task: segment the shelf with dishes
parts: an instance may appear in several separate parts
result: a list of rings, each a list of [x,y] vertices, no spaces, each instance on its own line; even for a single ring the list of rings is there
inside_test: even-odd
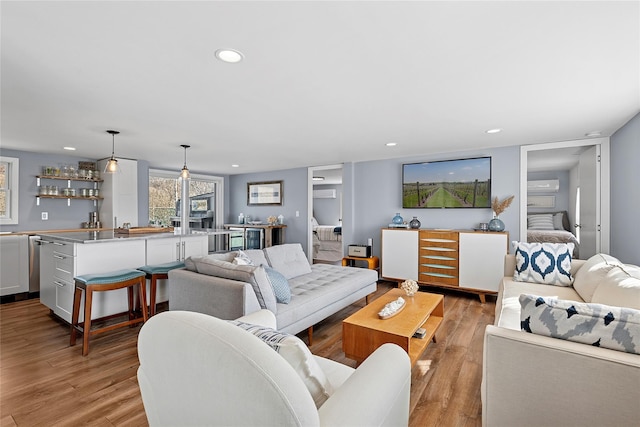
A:
[[[93,200],[95,206],[98,200],[102,200],[98,186],[104,180],[94,177],[46,175],[38,175],[36,178],[36,183],[39,189],[36,198],[37,200],[36,205],[40,205],[40,198],[59,199],[67,199],[67,205],[70,206],[71,199],[82,200]],[[41,180],[58,180],[67,181],[67,187],[60,187],[57,185],[43,185]],[[86,188],[73,188],[71,182],[83,182],[92,183],[92,187]]]

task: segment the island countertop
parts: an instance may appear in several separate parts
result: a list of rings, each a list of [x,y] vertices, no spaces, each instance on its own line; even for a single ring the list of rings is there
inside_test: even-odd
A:
[[[36,234],[42,238],[49,238],[56,239],[73,243],[81,243],[85,244],[105,242],[110,242],[128,240],[142,240],[170,238],[184,236],[186,235],[176,234],[169,232],[125,234],[118,233],[113,230],[103,230],[99,231],[93,230],[85,231],[63,232],[48,233],[46,232]],[[196,229],[191,231],[185,236],[190,236],[216,234],[225,234],[229,232],[228,230],[207,229]]]

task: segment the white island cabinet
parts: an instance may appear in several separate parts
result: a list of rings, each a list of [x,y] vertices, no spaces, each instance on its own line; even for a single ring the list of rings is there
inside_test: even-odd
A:
[[[151,238],[146,240],[146,259],[148,265],[154,265],[163,264],[176,261],[182,261],[191,256],[198,256],[207,255],[208,251],[208,235],[187,235],[185,236],[180,236],[161,238]],[[164,302],[168,300],[167,280],[163,279],[157,281],[156,296],[156,303]],[[150,298],[149,287],[148,283],[147,292],[147,297],[148,303]]]
[[[193,255],[207,255],[207,235],[187,236],[162,235],[126,237],[116,236],[111,232],[99,231],[87,232],[59,233],[41,235],[40,270],[40,300],[58,316],[70,323],[73,307],[74,277],[87,274],[102,273],[126,269],[135,269],[144,265],[165,263],[176,260],[176,242],[179,250],[185,249],[179,254],[183,258],[190,250]],[[92,320],[127,311],[127,289],[120,289],[112,291],[95,293],[92,305]],[[158,249],[172,247],[174,252]],[[83,321],[83,313],[81,309],[79,321]],[[150,256],[146,250],[151,247]]]
[[[0,237],[0,296],[16,294],[29,291],[29,255],[28,251],[29,237],[26,235],[6,235]]]

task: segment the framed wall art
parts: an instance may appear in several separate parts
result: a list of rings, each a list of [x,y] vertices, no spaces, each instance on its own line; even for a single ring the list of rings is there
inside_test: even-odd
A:
[[[247,183],[248,195],[247,203],[249,206],[264,205],[283,205],[283,181],[271,181],[269,182],[259,182]]]

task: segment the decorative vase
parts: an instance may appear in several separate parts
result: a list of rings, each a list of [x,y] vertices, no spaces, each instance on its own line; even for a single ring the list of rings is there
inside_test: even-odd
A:
[[[419,287],[415,281],[409,279],[401,283],[400,288],[404,290],[407,296],[410,297],[414,296],[417,291],[418,291]]]
[[[421,225],[421,223],[417,218],[415,215],[412,220],[409,223],[410,228],[415,229],[419,229]]]
[[[497,232],[502,231],[505,229],[505,225],[502,220],[501,220],[497,217],[495,217],[489,221],[488,228],[490,231],[494,231]]]
[[[401,217],[399,213],[395,213],[397,214],[393,217],[392,222],[394,224],[403,224],[403,220],[402,215]]]

